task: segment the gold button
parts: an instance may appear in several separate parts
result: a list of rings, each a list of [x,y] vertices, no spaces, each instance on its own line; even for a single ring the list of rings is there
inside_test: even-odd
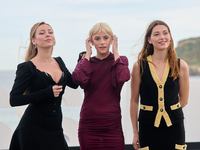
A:
[[[57,111],[53,110],[54,113]]]
[[[53,104],[56,105],[56,103]]]

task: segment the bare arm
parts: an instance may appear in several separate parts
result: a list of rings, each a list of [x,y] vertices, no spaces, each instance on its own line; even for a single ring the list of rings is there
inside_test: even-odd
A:
[[[139,65],[138,62],[135,62],[133,68],[131,75],[131,92],[130,109],[130,115],[132,123],[134,137],[133,138],[133,143],[132,143],[135,149],[136,150],[138,150],[140,147],[139,137],[138,130],[138,120],[137,122],[138,114],[139,97],[139,89],[141,81]]]
[[[189,92],[189,73],[188,66],[186,62],[182,60],[180,60],[180,71],[179,86],[179,101],[182,107],[182,108],[186,106],[188,102]]]

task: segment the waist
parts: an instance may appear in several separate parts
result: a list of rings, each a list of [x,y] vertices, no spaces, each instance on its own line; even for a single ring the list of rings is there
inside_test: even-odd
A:
[[[42,115],[52,116],[56,116],[61,114],[62,113],[61,111],[61,107],[59,106],[53,106],[53,104],[48,104],[44,103],[46,104],[31,104],[29,105],[30,109],[32,109],[36,111],[38,113]]]
[[[79,128],[107,128],[112,127],[110,128],[115,127],[121,127],[121,115],[120,117],[110,118],[106,117],[108,118],[80,118],[79,124]]]

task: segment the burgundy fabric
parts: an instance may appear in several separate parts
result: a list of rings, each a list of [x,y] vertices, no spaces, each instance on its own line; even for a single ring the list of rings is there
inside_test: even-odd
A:
[[[72,79],[75,83],[79,85],[84,89],[85,97],[83,102],[81,111],[80,115],[79,128],[79,141],[81,150],[92,150],[97,149],[108,150],[124,150],[124,140],[121,123],[120,95],[121,90],[124,82],[129,80],[130,76],[130,72],[128,68],[128,59],[124,56],[122,56],[115,61],[114,60],[114,56],[111,52],[108,57],[102,60],[95,57],[92,57],[89,61],[86,59],[81,60],[77,65],[72,75]]]

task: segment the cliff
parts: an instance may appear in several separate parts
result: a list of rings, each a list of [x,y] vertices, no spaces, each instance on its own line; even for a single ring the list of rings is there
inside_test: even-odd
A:
[[[183,40],[179,42],[177,47],[175,48],[178,56],[179,58],[185,60],[187,63],[189,67],[190,76],[194,76],[196,75],[200,76],[200,37],[196,37],[198,38],[191,38]]]

